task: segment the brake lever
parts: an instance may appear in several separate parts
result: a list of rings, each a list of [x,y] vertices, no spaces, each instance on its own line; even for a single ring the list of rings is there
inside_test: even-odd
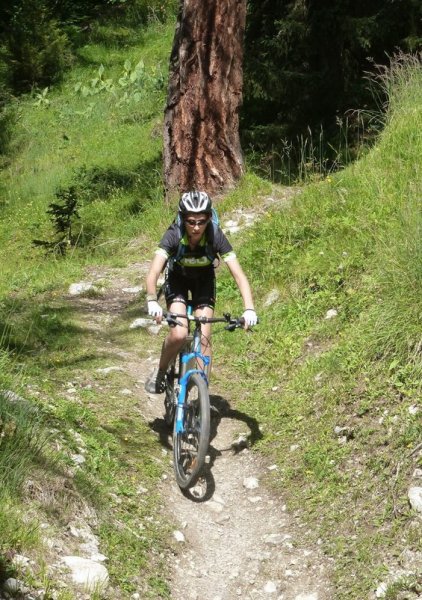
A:
[[[179,320],[174,317],[170,316],[172,315],[167,315],[165,318],[166,321],[170,327],[175,327],[176,325],[183,326],[183,325]]]
[[[230,319],[230,323],[225,327],[225,330],[229,331],[233,331],[238,328],[242,328],[244,324],[244,320],[242,317],[238,319]]]

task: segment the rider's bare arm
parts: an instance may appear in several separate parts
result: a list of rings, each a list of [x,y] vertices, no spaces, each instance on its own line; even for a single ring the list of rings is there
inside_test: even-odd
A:
[[[146,280],[146,288],[148,308],[148,314],[154,317],[157,323],[161,323],[162,319],[162,310],[157,301],[157,285],[158,279],[165,265],[167,260],[166,256],[161,253],[156,253],[152,261]]]
[[[157,291],[156,290],[159,277],[166,263],[167,259],[164,255],[160,253],[156,253],[152,261],[146,280],[146,290],[147,296],[156,296]]]
[[[243,300],[245,311],[249,310],[255,312],[253,299],[251,290],[249,282],[237,258],[232,258],[225,262],[238,287]]]

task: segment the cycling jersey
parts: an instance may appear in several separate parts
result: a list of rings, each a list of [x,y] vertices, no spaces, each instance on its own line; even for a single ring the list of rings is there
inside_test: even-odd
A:
[[[207,228],[198,245],[193,249],[190,248],[186,231],[182,237],[180,228],[177,224],[173,223],[167,230],[161,240],[158,248],[155,252],[164,256],[168,261],[169,270],[184,277],[190,278],[203,277],[208,271],[210,275],[213,271],[213,263],[216,258],[220,258],[227,262],[237,257],[236,256],[230,243],[220,227],[213,228],[211,223]]]

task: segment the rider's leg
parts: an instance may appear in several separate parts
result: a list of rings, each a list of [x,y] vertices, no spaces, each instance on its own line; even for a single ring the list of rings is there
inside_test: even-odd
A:
[[[209,318],[213,317],[216,293],[216,284],[214,270],[210,271],[205,276],[198,279],[192,293],[192,301],[195,308],[195,316],[205,316]],[[201,336],[201,353],[210,358],[209,364],[207,368],[208,378],[211,372],[211,360],[212,356],[211,335],[211,324],[203,324],[201,327],[202,338]]]
[[[177,355],[186,340],[188,330],[187,327],[187,323],[185,319],[181,318],[180,321],[183,325],[177,325],[169,329],[169,332],[163,344],[159,364],[159,370],[165,372],[169,364]],[[169,305],[169,312],[186,315],[186,303],[176,301]]]
[[[177,325],[169,329],[169,332],[163,344],[158,368],[153,371],[147,379],[145,383],[145,388],[148,393],[164,393],[166,385],[166,372],[171,360],[176,357],[186,338],[187,334],[187,324],[185,323],[182,325]],[[169,304],[169,311],[179,314],[186,314],[186,306],[184,302],[178,301]],[[180,322],[183,323],[183,318]]]
[[[208,377],[210,376],[211,372],[212,349],[211,338],[211,324],[206,323],[201,325],[201,351],[204,356],[208,356],[210,359],[207,369]],[[214,309],[209,306],[204,306],[202,307],[198,307],[195,311],[195,316],[204,316],[210,318],[214,315]]]

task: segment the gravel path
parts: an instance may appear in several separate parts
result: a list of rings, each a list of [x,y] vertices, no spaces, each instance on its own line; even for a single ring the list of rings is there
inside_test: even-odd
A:
[[[168,570],[171,581],[171,597],[175,600],[221,600],[275,598],[279,600],[332,600],[335,596],[330,584],[330,564],[318,546],[311,548],[304,546],[301,541],[302,526],[297,517],[288,513],[282,497],[276,496],[269,485],[277,467],[267,463],[256,453],[248,447],[248,440],[260,437],[259,424],[249,417],[236,411],[227,398],[212,395],[212,435],[206,477],[192,490],[184,496],[175,482],[170,464],[171,458],[171,436],[163,421],[163,397],[146,394],[140,385],[138,395],[140,413],[160,438],[169,464],[168,475],[160,485],[165,510],[174,524],[174,535],[177,553],[171,559]],[[127,291],[133,281],[134,273],[144,276],[148,267],[147,262],[122,269],[101,270],[91,273],[91,279],[107,279],[107,291],[101,299],[79,299],[86,305],[93,305],[88,312],[91,326],[101,328],[105,321],[111,322],[120,315],[131,299]],[[123,347],[108,348],[124,358],[125,369],[141,384],[157,361],[163,331],[157,337],[152,335],[148,359],[141,360],[136,352]],[[234,233],[243,226],[251,225],[258,213],[236,213],[229,223]]]
[[[267,464],[245,445],[246,434],[239,436],[239,431],[254,435],[239,419],[245,417],[230,408],[222,398],[213,396],[211,400],[214,408],[212,421],[213,437],[209,451],[210,461],[205,478],[189,494],[183,495],[171,475],[164,483],[162,492],[175,524],[174,536],[179,543],[179,552],[171,563],[172,598],[179,600],[218,600],[276,598],[280,600],[328,600],[334,597],[330,591],[329,576],[329,565],[318,548],[302,547],[300,538],[301,526],[287,511],[282,498],[275,496],[267,484],[276,470],[275,465]],[[160,420],[162,415],[161,401],[147,396],[147,402],[143,409],[144,414]],[[258,424],[251,423],[253,430]]]

